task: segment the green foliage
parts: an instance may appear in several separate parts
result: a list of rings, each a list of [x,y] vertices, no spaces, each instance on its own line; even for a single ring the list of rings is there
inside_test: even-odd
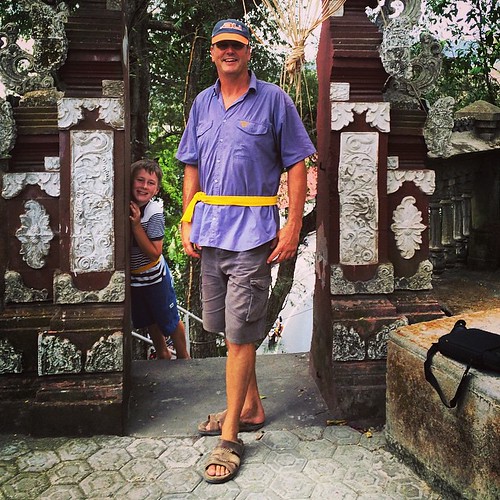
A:
[[[151,146],[154,152],[163,147],[165,137],[172,135],[181,135],[185,125],[186,106],[189,110],[189,94],[194,95],[215,82],[216,73],[209,54],[211,29],[216,22],[222,17],[244,18],[242,3],[226,0],[219,0],[215,2],[175,0],[151,0],[150,9],[152,20],[149,40],[150,44],[150,70],[151,74],[150,113]],[[277,63],[275,55],[267,46],[254,46],[251,65],[259,77],[271,81],[278,82],[281,64]],[[174,29],[161,29],[162,23],[173,23]],[[194,76],[188,89],[187,74]],[[192,52],[195,41],[198,49],[200,53]],[[254,17],[255,22],[262,22],[257,13]]]
[[[427,4],[431,11],[429,18],[430,22],[435,25],[441,20],[447,20],[449,27],[450,39],[443,42],[444,55],[443,68],[437,88],[431,97],[442,95],[449,95],[455,98],[457,109],[479,99],[485,100],[494,104],[499,104],[499,82],[492,78],[491,71],[494,65],[500,58],[500,38],[498,34],[498,28],[500,21],[500,3],[490,0],[470,0],[466,3],[469,9],[465,13],[459,9],[459,3],[446,0],[428,0]]]

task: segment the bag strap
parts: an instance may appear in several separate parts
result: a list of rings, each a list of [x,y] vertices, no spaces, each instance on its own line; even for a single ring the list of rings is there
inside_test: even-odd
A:
[[[439,346],[437,343],[433,343],[428,351],[426,360],[424,364],[425,379],[431,384],[438,394],[445,407],[452,408],[456,407],[458,401],[465,388],[466,380],[470,367],[470,365],[468,365],[462,377],[455,394],[449,403],[448,402],[436,378],[432,372],[431,367],[433,357],[439,350]]]

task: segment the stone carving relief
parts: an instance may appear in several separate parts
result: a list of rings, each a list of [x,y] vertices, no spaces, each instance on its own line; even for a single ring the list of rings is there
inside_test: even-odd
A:
[[[332,360],[335,361],[356,361],[365,359],[365,344],[356,330],[352,327],[348,328],[344,325],[340,323],[334,323],[332,327],[333,333]]]
[[[390,170],[394,170],[399,168],[399,157],[397,156],[387,156],[387,169]]]
[[[377,189],[378,173],[378,132],[346,132],[341,134],[339,174],[338,187],[340,202],[340,263],[348,265],[365,265],[378,263],[378,193]]]
[[[335,82],[330,82],[330,102],[337,101],[348,101],[350,96],[350,83],[346,82],[347,83]]]
[[[431,170],[388,170],[387,175],[387,191],[389,195],[396,192],[400,189],[404,182],[412,182],[424,193],[431,196],[435,190],[435,171]]]
[[[60,158],[58,157],[45,157],[44,160],[44,166],[46,171],[54,172],[60,170]]]
[[[102,80],[102,92],[103,96],[110,97],[124,97],[125,93],[125,86],[123,80]]]
[[[375,360],[380,359],[387,359],[387,343],[390,332],[395,331],[399,328],[408,325],[408,321],[406,317],[404,317],[388,325],[383,325],[381,329],[373,336],[368,339],[367,344],[367,358]]]
[[[330,288],[331,295],[377,294],[390,293],[394,292],[394,272],[392,264],[380,264],[377,269],[376,275],[373,279],[365,281],[358,281],[354,282],[346,280],[343,275],[342,266],[331,265]]]
[[[74,373],[79,373],[82,369],[82,355],[75,345],[66,338],[62,338],[59,336],[48,334],[51,332],[43,332],[38,335],[38,376]]]
[[[23,95],[31,91],[54,88],[54,81],[51,73],[61,66],[66,58],[68,45],[64,27],[68,17],[68,9],[62,1],[54,8],[39,0],[18,0],[19,7],[27,13],[32,22],[31,38],[33,42],[33,53],[24,50],[17,43],[20,37],[20,28],[14,24],[10,24],[0,27],[0,74],[8,93]]]
[[[71,131],[72,172],[71,179],[71,231],[72,237],[70,251],[70,261],[71,271],[75,273],[82,273],[106,271],[114,271],[114,195],[113,144],[113,132],[100,130],[92,131],[80,131]]]
[[[0,158],[7,157],[9,153],[13,148],[15,144],[16,134],[16,127],[12,108],[9,102],[0,97]],[[1,38],[0,43],[1,44]],[[1,51],[1,45],[0,46]]]
[[[22,373],[22,353],[16,351],[9,341],[6,339],[0,339],[0,374],[7,374]]]
[[[4,276],[5,288],[5,303],[24,303],[44,301],[48,299],[48,291],[45,289],[35,289],[26,287],[22,280],[21,275],[15,271],[7,271]]]
[[[419,263],[419,267],[415,275],[408,277],[395,277],[395,289],[400,290],[428,290],[432,289],[433,264],[428,259]]]
[[[123,371],[123,336],[122,332],[116,332],[107,337],[102,337],[93,345],[91,349],[87,351],[87,355],[85,365],[85,372],[104,372]]]
[[[416,199],[411,196],[404,197],[393,213],[393,222],[390,227],[395,236],[396,245],[401,255],[405,259],[411,259],[422,243],[422,232],[427,228],[422,222],[422,213],[416,208]]]
[[[354,121],[354,113],[359,114],[366,112],[366,122],[371,126],[376,128],[382,132],[390,132],[390,107],[389,103],[382,103],[378,102],[368,103],[336,102],[332,102],[331,107],[331,130],[340,130]]]
[[[450,97],[444,97],[439,99],[430,107],[425,124],[423,134],[430,156],[441,157],[447,156],[451,146],[451,138],[454,125],[454,113],[453,113],[455,102],[454,98]]]
[[[383,33],[383,39],[380,49],[381,60],[385,70],[392,77],[389,81],[385,95],[386,100],[390,101],[398,109],[421,109],[420,98],[433,87],[441,70],[442,58],[441,47],[437,39],[427,32],[421,32],[418,41],[415,28],[420,16],[421,0],[398,0],[390,2],[382,0],[376,9],[366,8],[367,15],[379,28]]]
[[[41,204],[33,200],[28,200],[24,205],[26,212],[20,215],[21,227],[17,229],[15,234],[17,239],[21,242],[21,247],[20,254],[23,255],[23,259],[28,265],[34,269],[41,269],[45,264],[45,258],[48,254],[50,249],[50,242],[53,238],[54,234],[49,225],[49,216]]]
[[[390,21],[403,15],[414,25],[419,20],[421,13],[421,0],[378,0],[378,4],[376,8],[373,9],[368,7],[365,10],[368,18],[378,26],[381,31]]]
[[[433,36],[428,33],[421,33],[419,43],[420,53],[416,56],[412,56],[410,60],[407,64],[406,75],[402,77],[395,76],[389,83],[386,98],[398,107],[406,109],[411,108],[420,108],[420,96],[425,94],[433,88],[441,70],[442,58],[441,47],[439,43]],[[389,70],[383,66],[389,74],[391,74]],[[381,46],[381,54],[383,49]]]
[[[63,98],[58,101],[58,124],[60,129],[67,129],[77,124],[84,116],[84,109],[91,111],[99,108],[99,114],[98,119],[116,129],[124,129],[124,107],[122,98],[105,97],[107,98]]]
[[[125,299],[125,274],[120,271],[116,271],[112,276],[107,287],[101,290],[91,291],[81,291],[74,286],[71,275],[62,273],[54,275],[54,302],[60,304],[74,304],[94,302],[123,302]]]
[[[60,195],[60,174],[57,172],[30,172],[28,173],[6,173],[3,177],[3,185],[2,196],[6,199],[10,199],[15,197],[28,185],[37,185],[50,196],[57,197]]]

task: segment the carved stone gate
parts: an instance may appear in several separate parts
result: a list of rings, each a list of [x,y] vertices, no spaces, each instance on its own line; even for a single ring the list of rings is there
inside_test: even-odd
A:
[[[341,13],[323,24],[317,61],[319,82],[318,133],[319,168],[318,172],[316,281],[311,359],[311,371],[334,416],[361,425],[381,424],[385,417],[385,362],[388,333],[402,325],[432,319],[443,314],[431,293],[432,265],[429,259],[428,199],[434,190],[434,172],[425,167],[427,149],[424,140],[425,113],[421,108],[417,94],[430,84],[440,63],[440,51],[431,37],[423,35],[420,40],[421,53],[415,58],[405,39],[420,11],[420,1],[388,2],[381,8],[375,1],[347,0]],[[398,12],[393,10],[392,5],[403,8]]]
[[[129,140],[126,102],[127,82],[126,40],[121,0],[86,0],[71,14],[62,3],[53,8],[38,0],[20,2],[33,20],[33,52],[26,51],[17,46],[18,32],[14,25],[0,27],[0,69],[8,96],[1,104],[0,166],[1,170],[0,269],[3,278],[0,299],[0,432],[20,431],[39,435],[125,433],[128,398],[127,370],[129,330],[126,244]]]

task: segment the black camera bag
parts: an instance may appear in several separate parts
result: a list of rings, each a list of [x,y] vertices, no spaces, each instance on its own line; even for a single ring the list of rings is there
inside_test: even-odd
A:
[[[471,366],[480,370],[500,372],[500,335],[479,329],[472,328],[468,329],[464,320],[458,320],[451,332],[440,337],[437,343],[433,343],[428,351],[424,366],[425,378],[434,388],[447,408],[455,407],[465,388],[468,373]],[[445,356],[463,363],[467,366],[454,396],[449,403],[442,391],[437,380],[431,370],[432,358],[438,351]]]

